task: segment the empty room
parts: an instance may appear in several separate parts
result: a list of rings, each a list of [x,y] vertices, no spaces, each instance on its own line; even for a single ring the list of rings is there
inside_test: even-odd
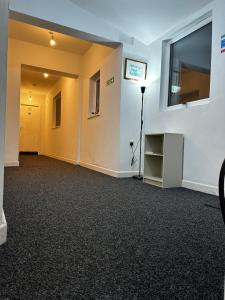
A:
[[[157,0],[141,1],[63,0],[0,0],[0,7],[0,181],[0,299],[136,299],[141,300],[156,299],[224,299],[225,257],[225,204],[224,189],[225,167],[225,125],[224,121],[225,101],[225,51],[224,0]]]

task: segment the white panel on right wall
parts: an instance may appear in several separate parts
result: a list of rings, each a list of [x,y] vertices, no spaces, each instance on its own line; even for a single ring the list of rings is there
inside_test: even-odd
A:
[[[164,74],[161,71],[161,67],[164,62],[162,59],[162,49],[163,41],[169,39],[173,36],[173,31],[170,32],[147,47],[141,46],[142,51],[137,51],[137,45],[126,47],[124,55],[128,53],[132,57],[137,59],[137,54],[148,62],[148,76],[151,82],[145,94],[144,107],[145,116],[144,125],[144,129],[145,133],[159,132],[170,132],[184,134],[183,186],[208,193],[217,194],[217,189],[219,173],[222,162],[225,157],[225,124],[224,120],[225,112],[225,87],[224,83],[225,73],[225,53],[221,54],[220,46],[221,44],[221,35],[225,34],[224,17],[225,4],[224,0],[216,0],[176,26],[174,32],[183,28],[197,19],[202,16],[212,12],[212,52],[211,75],[211,89],[209,101],[204,101],[195,105],[189,105],[181,107],[175,107],[171,109],[162,110],[161,87],[161,80]],[[139,114],[140,108],[140,93],[135,86],[131,82],[127,81],[122,84],[122,108],[121,127],[122,137],[120,142],[121,146],[120,153],[120,172],[130,172],[138,168],[131,169],[130,164],[130,157],[129,140],[131,139],[137,142],[140,128],[140,118]],[[123,145],[121,141],[125,141]]]
[[[221,0],[216,0],[213,4],[204,8],[189,19],[190,21],[200,16],[208,11],[213,10],[212,56],[211,77],[211,87],[210,100],[200,105],[187,106],[177,109],[162,111],[160,109],[160,80],[157,80],[150,89],[149,99],[146,110],[147,110],[145,128],[146,132],[174,132],[184,134],[184,151],[183,174],[183,186],[209,193],[216,194],[220,167],[225,155],[225,125],[224,121],[225,107],[225,88],[224,84],[225,72],[225,56],[220,53],[220,41],[221,35],[225,33],[223,10],[225,9],[225,3]],[[149,47],[150,53],[151,65],[150,72],[160,74],[162,47],[162,38]],[[161,73],[160,78],[163,78]]]

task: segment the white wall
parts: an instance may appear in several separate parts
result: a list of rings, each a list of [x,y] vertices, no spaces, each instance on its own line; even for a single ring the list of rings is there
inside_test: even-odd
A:
[[[174,32],[209,10],[213,8],[213,38],[212,57],[211,80],[211,93],[209,102],[199,102],[203,105],[190,105],[177,109],[161,111],[160,106],[161,101],[160,94],[162,51],[162,41],[173,37],[173,32],[168,33],[162,38],[152,44],[148,48],[148,56],[144,49],[143,60],[149,60],[149,76],[152,80],[145,98],[145,132],[174,132],[183,133],[185,137],[184,154],[183,179],[183,186],[211,193],[217,193],[218,176],[222,161],[225,156],[225,125],[224,121],[225,105],[225,89],[224,85],[225,71],[225,55],[220,53],[220,36],[225,33],[224,19],[223,12],[225,8],[225,3],[221,0],[216,0],[210,7],[210,5],[186,20],[181,24],[177,25]],[[123,83],[123,104],[126,97],[135,105],[127,106],[129,110],[128,117],[124,116],[120,122],[126,122],[127,125],[121,126],[126,128],[123,140],[126,140],[125,147],[121,151],[121,159],[123,163],[123,171],[127,166],[126,157],[129,153],[128,145],[129,139],[134,137],[136,142],[138,137],[140,103],[135,102],[140,97],[136,89],[130,82]],[[129,54],[135,58],[137,52],[133,49],[129,48]],[[136,124],[137,128],[135,131],[133,124]],[[133,112],[139,109],[138,113]]]
[[[223,82],[225,62],[224,57],[220,52],[220,36],[224,33],[225,29],[221,22],[221,17],[218,12],[224,9],[224,4],[219,1],[215,1],[213,8],[213,45],[212,50],[211,89],[210,102],[197,106],[185,106],[180,109],[162,112],[159,108],[160,104],[160,79],[154,83],[155,87],[150,90],[150,98],[155,104],[149,102],[147,118],[153,122],[146,123],[146,132],[155,131],[179,132],[185,135],[183,175],[184,186],[214,193],[217,193],[217,188],[219,172],[222,161],[225,156],[225,139],[223,139],[225,128],[223,120],[223,113],[225,110],[225,105],[223,93],[225,91]],[[160,75],[162,44],[162,39],[150,46],[150,57],[154,67],[150,70]],[[168,34],[165,38],[169,38],[172,34]],[[199,15],[204,12],[202,10]]]
[[[76,75],[81,73],[81,56],[74,54],[28,43],[13,39],[9,39],[8,64],[7,98],[6,127],[5,161],[7,165],[14,165],[18,164],[19,138],[19,111],[20,107],[19,103],[20,91],[21,65],[24,64],[58,71],[71,74]]]
[[[148,62],[149,58],[148,47],[145,45],[135,40],[133,46],[129,45],[123,45],[123,67],[121,76],[122,78],[122,93],[121,97],[120,122],[120,172],[121,176],[132,176],[138,172],[139,154],[139,146],[138,144],[140,136],[141,114],[141,94],[140,85],[135,83],[132,81],[124,79],[124,71],[125,67],[124,63],[126,58],[129,58],[149,63]],[[136,161],[135,165],[131,166],[132,152],[130,146],[130,141],[134,141],[134,148],[137,148],[136,155]],[[144,98],[144,108],[146,111],[146,104],[148,100],[148,90],[147,88]],[[153,66],[149,65],[147,69],[149,69]]]
[[[43,153],[48,156],[70,162],[71,163],[77,163],[78,159],[79,119],[80,108],[79,89],[79,79],[74,79],[62,77],[54,86],[48,94],[46,98],[45,117],[44,142],[44,149]],[[61,126],[58,128],[53,128],[53,98],[61,91]]]
[[[3,207],[3,200],[4,178],[4,151],[5,121],[6,99],[6,83],[7,75],[6,77],[7,67],[7,45],[8,23],[8,11],[9,1],[0,1],[0,26],[1,32],[0,55],[0,109],[0,140],[1,138],[0,145],[0,245],[6,241],[7,229],[7,225],[4,214]]]
[[[114,176],[117,176],[117,172],[119,171],[119,139],[120,117],[121,80],[122,49],[120,48],[114,50],[101,47],[97,45],[93,45],[83,57],[83,73],[82,77],[83,81],[83,99],[81,139],[81,164]],[[100,116],[88,118],[89,92],[89,79],[100,69],[101,90],[100,93]],[[106,81],[114,76],[114,84],[106,87]]]

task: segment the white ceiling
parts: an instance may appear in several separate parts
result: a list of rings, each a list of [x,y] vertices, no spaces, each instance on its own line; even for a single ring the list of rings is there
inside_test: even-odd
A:
[[[174,26],[184,18],[187,17],[196,11],[200,9],[212,1],[213,0],[112,0],[70,0],[75,4],[84,9],[90,12],[109,23],[122,32],[134,37],[147,44],[151,43],[154,40]]]
[[[26,65],[22,65],[21,70],[21,90],[27,92],[32,91],[33,93],[40,94],[47,94],[60,78],[64,77],[76,79],[79,77],[77,75],[61,72],[55,70],[45,69],[43,68]],[[46,78],[44,77],[44,73],[47,73],[49,76]]]
[[[24,91],[32,91],[33,93],[42,94],[47,94],[49,91],[60,78],[60,76],[52,74],[51,75],[50,73],[48,78],[44,78],[43,72],[39,72],[34,69],[23,67],[21,69],[21,90]]]
[[[50,47],[49,43],[50,37],[49,30],[44,29],[39,27],[16,21],[11,19],[9,22],[9,37],[19,40],[36,44],[43,46]],[[54,37],[57,43],[54,49],[56,49],[71,52],[77,54],[82,55],[89,49],[92,44],[90,42],[58,33],[54,33]]]

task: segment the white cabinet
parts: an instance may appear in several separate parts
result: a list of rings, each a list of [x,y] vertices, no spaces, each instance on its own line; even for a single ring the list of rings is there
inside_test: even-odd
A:
[[[180,187],[182,183],[183,167],[183,134],[165,133],[159,134],[149,134],[145,135],[145,141],[144,164],[144,182],[161,187],[165,188]]]

